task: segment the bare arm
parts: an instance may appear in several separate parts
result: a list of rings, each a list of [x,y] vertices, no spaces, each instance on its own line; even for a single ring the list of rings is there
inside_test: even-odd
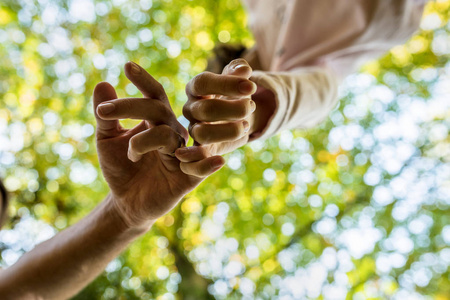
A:
[[[177,120],[171,108],[162,86],[140,67],[129,62],[126,66],[127,77],[143,92],[145,98],[130,98],[118,99],[113,87],[106,83],[99,83],[94,91],[94,109],[97,122],[96,138],[97,142],[97,150],[102,171],[111,191],[104,201],[90,214],[77,224],[63,231],[26,254],[14,265],[0,273],[0,299],[66,299],[74,295],[97,276],[103,270],[107,263],[128,246],[134,239],[148,231],[155,221],[176,206],[182,197],[192,190],[207,176],[215,172],[223,166],[225,160],[219,156],[211,156],[207,149],[200,147],[178,148],[186,141],[188,134],[186,130]],[[122,128],[118,120],[128,118],[143,120],[140,124],[131,129]],[[177,158],[172,154],[176,151]]]
[[[101,273],[107,264],[130,244],[133,240],[147,231],[151,227],[132,228],[126,225],[121,218],[116,209],[110,195],[93,211],[77,224],[61,232],[49,240],[39,245],[34,249],[26,254],[15,264],[9,268],[0,272],[0,293],[2,299],[64,299],[74,295]]]

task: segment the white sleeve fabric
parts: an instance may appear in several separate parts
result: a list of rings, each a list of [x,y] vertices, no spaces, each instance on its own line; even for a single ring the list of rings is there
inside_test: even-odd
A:
[[[328,69],[321,67],[302,67],[286,72],[272,72],[254,71],[251,79],[259,86],[272,91],[275,96],[276,108],[274,113],[259,137],[256,139],[266,139],[278,133],[283,130],[298,128],[307,128],[315,126],[326,118],[331,110],[335,107],[338,99],[338,80],[334,73]]]

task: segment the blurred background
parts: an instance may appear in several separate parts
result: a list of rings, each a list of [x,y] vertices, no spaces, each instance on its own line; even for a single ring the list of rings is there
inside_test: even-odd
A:
[[[450,139],[448,135],[450,124],[450,0],[428,3],[418,34],[405,44],[395,47],[380,60],[367,63],[359,73],[350,76],[340,88],[340,104],[323,124],[313,129],[285,132],[264,142],[257,141],[227,156],[227,166],[207,180],[168,215],[160,219],[151,231],[108,265],[105,272],[73,299],[449,299],[450,231]],[[247,16],[238,0],[128,0],[37,0],[7,0],[0,4],[0,175],[11,194],[10,219],[0,234],[1,267],[12,265],[22,254],[83,217],[107,195],[107,187],[99,171],[95,148],[91,95],[96,82],[107,81],[117,87],[119,97],[140,95],[123,74],[123,64],[129,60],[139,63],[163,84],[178,116],[185,101],[184,87],[190,78],[203,71],[216,42],[252,46],[252,36],[246,28]]]

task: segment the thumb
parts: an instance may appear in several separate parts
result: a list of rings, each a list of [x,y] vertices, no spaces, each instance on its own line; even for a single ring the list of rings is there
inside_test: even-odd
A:
[[[231,61],[223,70],[222,75],[231,75],[241,77],[249,80],[252,75],[252,69],[246,60],[241,58],[239,58]],[[237,97],[219,96],[218,98],[220,99],[231,100],[241,98],[245,98],[243,97]]]
[[[238,59],[232,60],[224,69],[222,73],[224,75],[232,75],[242,77],[248,79],[251,77],[253,71],[251,67],[245,59],[240,58]]]
[[[93,95],[93,104],[94,112],[97,124],[96,132],[98,140],[117,136],[121,127],[118,120],[104,120],[100,118],[97,112],[100,109],[108,109],[108,104],[101,105],[103,102],[115,99],[117,99],[117,95],[113,86],[106,82],[102,82],[97,84],[94,90]]]

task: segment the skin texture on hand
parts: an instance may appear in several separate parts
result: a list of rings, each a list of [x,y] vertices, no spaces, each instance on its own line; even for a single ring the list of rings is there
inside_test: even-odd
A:
[[[170,211],[186,193],[194,188],[207,176],[218,170],[225,163],[221,156],[214,157],[203,147],[178,148],[187,140],[187,132],[176,119],[161,85],[137,65],[127,63],[126,74],[142,92],[145,98],[132,98],[118,99],[113,87],[106,83],[101,83],[96,86],[94,93],[94,109],[97,122],[97,129],[96,133],[99,158],[103,174],[112,192],[84,219],[54,236],[20,258],[17,263],[5,270],[0,270],[0,298],[5,300],[30,299],[68,299],[77,293],[104,270],[105,266],[135,239],[146,232],[156,219]],[[122,118],[143,119],[140,124],[129,130],[121,127],[118,120]],[[176,157],[171,154],[175,151]]]
[[[172,153],[186,142],[188,135],[187,131],[177,120],[171,109],[168,99],[161,85],[144,70],[134,63],[127,63],[124,68],[127,76],[143,94],[144,98],[128,98],[118,99],[113,87],[107,83],[99,83],[94,90],[94,109],[97,121],[97,149],[101,168],[104,176],[111,190],[111,195],[119,213],[130,227],[148,227],[155,220],[168,212],[178,203],[181,198],[197,186],[205,176],[212,174],[223,166],[224,162],[223,158],[219,156],[213,156],[207,151],[201,147],[192,147],[184,152],[177,152],[177,157],[173,157]],[[132,129],[123,129],[118,121],[125,118],[138,119],[144,120]]]
[[[223,154],[228,153],[248,143],[252,134],[261,130],[272,114],[274,109],[264,104],[257,95],[268,96],[260,93],[255,94],[257,88],[256,84],[249,80],[252,74],[252,67],[243,59],[236,59],[226,66],[221,75],[208,72],[204,72],[196,76],[187,84],[186,91],[188,101],[183,108],[183,113],[190,122],[190,133],[196,143],[208,149],[211,154]]]

